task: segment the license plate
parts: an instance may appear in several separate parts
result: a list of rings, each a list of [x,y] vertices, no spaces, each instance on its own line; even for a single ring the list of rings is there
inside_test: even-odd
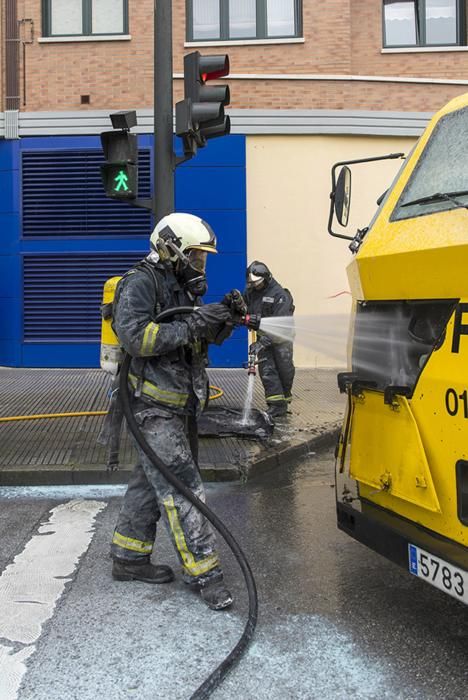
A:
[[[460,569],[432,554],[412,544],[409,544],[409,571],[414,575],[425,580],[437,588],[445,592],[464,603],[468,605],[468,573]]]

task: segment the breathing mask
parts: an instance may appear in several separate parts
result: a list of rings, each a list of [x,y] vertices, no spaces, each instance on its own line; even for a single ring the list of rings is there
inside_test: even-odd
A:
[[[187,251],[187,254],[180,258],[178,262],[178,276],[183,285],[185,290],[195,296],[203,296],[207,291],[208,287],[206,277],[206,265],[207,251],[193,248]]]

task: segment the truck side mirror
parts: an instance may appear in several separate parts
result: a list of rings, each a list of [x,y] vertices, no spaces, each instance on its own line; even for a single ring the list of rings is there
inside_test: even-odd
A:
[[[343,166],[339,173],[334,196],[334,205],[336,217],[341,226],[346,227],[348,223],[349,217],[351,194],[351,171],[348,166]]]
[[[332,188],[330,195],[330,204],[328,224],[327,230],[329,234],[335,237],[352,241],[350,248],[353,253],[356,253],[364,237],[369,228],[358,229],[354,236],[349,236],[333,231],[333,220],[335,215],[338,222],[343,228],[347,226],[349,218],[351,194],[351,172],[348,166],[357,164],[405,157],[403,153],[393,153],[388,155],[338,162],[333,165],[331,170]],[[336,178],[336,173],[341,165],[341,170]],[[379,203],[386,194],[386,193],[379,198]]]

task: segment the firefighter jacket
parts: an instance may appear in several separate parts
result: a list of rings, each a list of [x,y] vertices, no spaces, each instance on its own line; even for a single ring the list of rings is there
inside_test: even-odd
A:
[[[273,277],[265,288],[259,290],[246,288],[243,295],[246,302],[249,314],[257,314],[264,318],[275,316],[289,316],[293,315],[295,309],[292,296],[289,290],[282,287]],[[258,331],[257,334],[262,343],[265,347],[273,343],[272,339]]]
[[[113,327],[122,346],[132,357],[129,373],[129,382],[134,391],[134,396],[148,403],[179,414],[199,414],[207,400],[208,380],[206,372],[207,356],[205,343],[190,343],[188,326],[183,320],[183,316],[173,317],[159,324],[155,319],[161,311],[175,306],[194,305],[194,300],[187,295],[180,286],[171,267],[158,263],[151,263],[146,260],[128,272],[118,284],[113,307]]]

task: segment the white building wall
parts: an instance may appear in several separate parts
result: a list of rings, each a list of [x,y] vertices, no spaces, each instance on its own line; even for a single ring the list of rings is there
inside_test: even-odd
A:
[[[331,237],[327,231],[331,184],[331,167],[335,162],[399,152],[409,153],[415,142],[415,137],[307,135],[270,135],[266,136],[247,136],[247,176],[248,262],[257,259],[266,263],[280,283],[290,289],[295,299],[297,333],[295,349],[296,366],[343,366],[345,359],[345,347],[350,303],[346,267],[352,257],[347,241]],[[376,200],[390,185],[401,164],[401,159],[353,166],[351,218],[347,229],[343,229],[335,222],[334,231],[354,236],[357,229],[368,225],[376,208]]]

